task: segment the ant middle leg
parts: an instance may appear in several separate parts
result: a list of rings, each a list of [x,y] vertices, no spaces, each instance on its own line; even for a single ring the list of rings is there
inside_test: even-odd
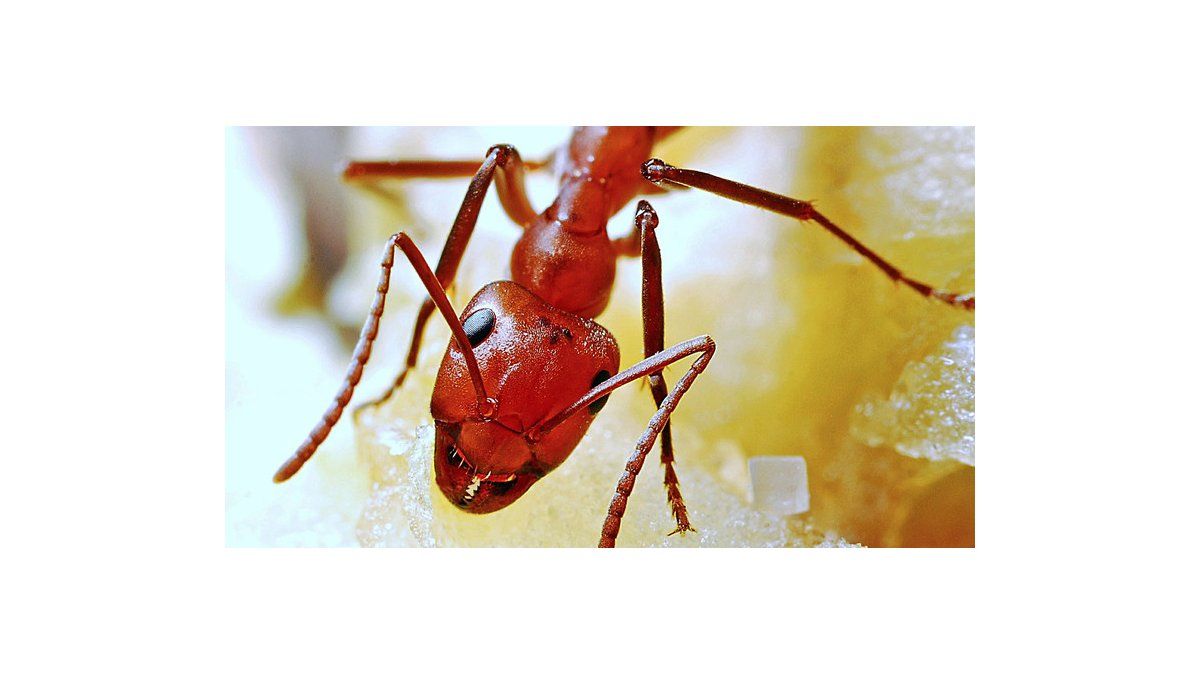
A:
[[[881,270],[895,282],[903,284],[927,298],[932,298],[952,306],[974,311],[975,305],[975,294],[961,294],[935,288],[927,283],[911,278],[817,211],[811,203],[794,199],[699,171],[678,168],[665,163],[661,159],[653,158],[643,164],[642,171],[644,177],[656,185],[664,183],[696,188],[729,199],[761,208],[802,221],[813,221],[845,243]]]
[[[661,253],[655,231],[658,224],[658,215],[647,201],[642,200],[638,203],[635,218],[635,234],[640,236],[640,244],[642,264],[642,297],[644,357],[648,358],[663,351],[665,346],[665,317],[663,293]],[[670,422],[668,418],[661,433],[661,463],[664,468],[664,483],[670,508],[678,526],[668,535],[695,530],[691,527],[674,466],[674,455]],[[669,393],[664,375],[660,372],[649,376],[650,389],[656,408],[661,406]]]
[[[463,202],[445,243],[435,271],[437,279],[444,288],[449,288],[453,282],[478,218],[490,184],[495,179],[502,202],[511,217],[514,209],[532,211],[525,192],[523,177],[523,163],[516,149],[507,145],[497,145],[489,150],[482,165],[477,165]],[[387,401],[398,388],[402,386],[408,374],[416,365],[426,324],[436,307],[431,297],[426,297],[417,314],[405,364],[389,389],[382,395],[359,406],[355,411],[356,417],[363,408],[379,405]],[[431,162],[415,162],[414,164],[438,164]]]

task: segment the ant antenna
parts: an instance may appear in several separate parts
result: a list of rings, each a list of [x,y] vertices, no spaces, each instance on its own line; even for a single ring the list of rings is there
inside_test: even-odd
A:
[[[462,322],[450,302],[441,284],[419,250],[405,232],[399,232],[389,240],[383,263],[385,271],[392,266],[393,246],[399,247],[407,257],[427,289],[431,298],[442,315],[458,343],[477,395],[477,403],[480,415],[486,419],[495,414],[498,402],[487,394],[472,346],[465,332]]]
[[[375,299],[361,333],[341,389],[324,415],[293,455],[275,474],[274,483],[285,482],[302,467],[325,439],[351,399],[354,389],[361,378],[363,368],[370,355],[373,343],[378,333],[379,321],[384,309],[386,295],[390,286],[390,274],[394,261],[394,248],[400,248],[410,262],[428,291],[430,297],[446,321],[459,345],[476,392],[478,414],[484,419],[489,419],[497,413],[498,401],[487,394],[473,349],[460,320],[449,301],[442,285],[430,268],[419,250],[406,233],[400,232],[390,237],[381,262],[381,272]]]

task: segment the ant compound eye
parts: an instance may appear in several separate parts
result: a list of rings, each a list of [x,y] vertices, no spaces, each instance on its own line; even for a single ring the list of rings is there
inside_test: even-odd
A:
[[[608,401],[610,395],[606,395],[591,403],[588,407],[589,413],[593,415],[598,414]],[[593,388],[611,377],[610,373],[604,370],[600,370],[593,380],[592,385]]]
[[[494,328],[496,317],[495,313],[491,309],[483,308],[472,313],[463,323],[463,329],[472,347],[476,347],[488,337]]]

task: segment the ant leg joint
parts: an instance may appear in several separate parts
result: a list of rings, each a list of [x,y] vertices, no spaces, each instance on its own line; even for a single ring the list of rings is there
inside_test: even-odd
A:
[[[975,307],[975,298],[974,294],[956,294],[940,290],[934,290],[931,295],[936,299],[956,307],[960,307],[969,311],[974,311]]]
[[[652,231],[658,226],[659,220],[656,212],[647,200],[640,200],[638,204],[635,219],[635,226],[639,228],[647,227]]]
[[[495,153],[497,154],[497,162],[501,165],[506,165],[509,161],[514,160],[520,161],[520,156],[515,147],[510,144],[499,144],[491,146],[485,155],[485,158]]]
[[[651,158],[642,165],[642,174],[644,178],[658,185],[666,178],[665,174],[670,167],[660,159],[656,158]]]

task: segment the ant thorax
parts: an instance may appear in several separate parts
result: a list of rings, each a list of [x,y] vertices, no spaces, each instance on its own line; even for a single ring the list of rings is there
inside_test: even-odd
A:
[[[579,128],[559,160],[560,186],[556,200],[526,227],[515,247],[511,259],[511,273],[514,280],[554,307],[588,318],[597,317],[607,307],[615,275],[617,252],[607,232],[609,219],[648,187],[640,168],[653,147],[656,130],[648,127]]]
[[[496,412],[486,420],[478,414],[477,396],[459,345],[452,340],[443,359],[431,402],[431,412],[436,424],[435,469],[439,486],[451,502],[473,512],[491,512],[515,500],[536,480],[563,462],[583,437],[599,407],[583,408],[535,442],[527,438],[527,433],[577,401],[595,385],[619,371],[620,351],[613,336],[596,322],[554,308],[515,282],[501,281],[487,285],[477,293],[460,315],[488,395],[498,401]]]
[[[594,233],[580,233],[572,231],[559,220],[548,220],[543,216],[525,229],[515,247],[511,259],[511,272],[513,280],[553,307],[587,318],[598,316],[608,304],[616,271],[616,251],[604,228]]]

